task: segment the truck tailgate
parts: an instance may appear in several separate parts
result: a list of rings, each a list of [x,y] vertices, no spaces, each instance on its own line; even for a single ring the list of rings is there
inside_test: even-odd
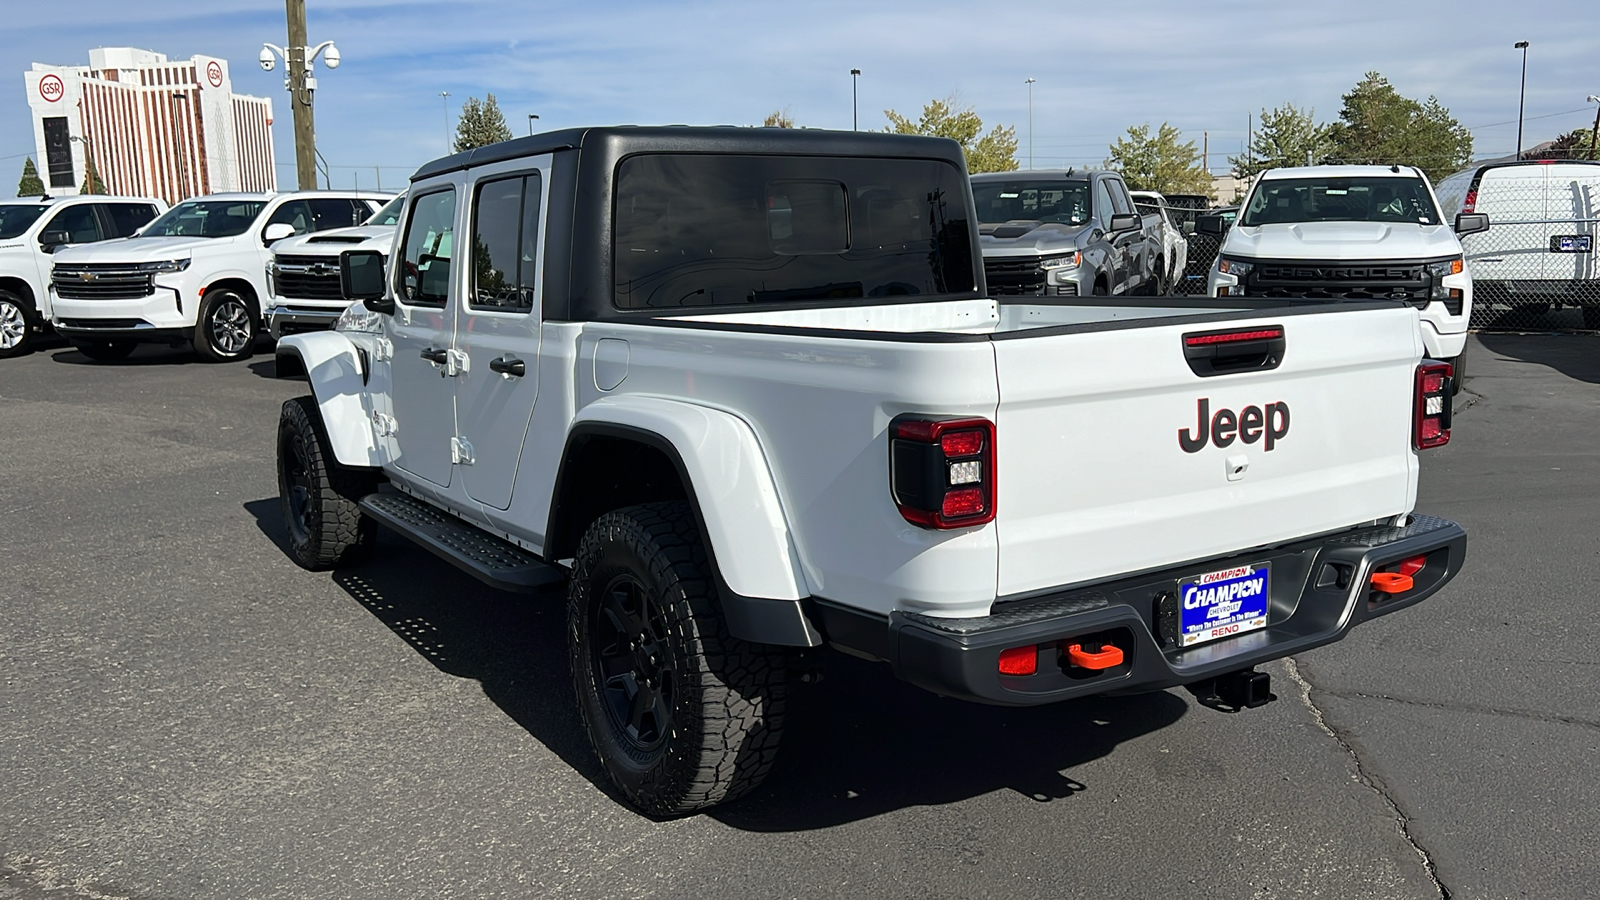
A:
[[[1422,352],[1413,308],[1354,308],[1331,305],[1328,309],[1246,315],[1220,323],[1148,325],[1105,330],[997,335],[994,344],[1000,396],[997,418],[998,594],[1005,597],[1226,554],[1409,512],[1415,499],[1417,463],[1411,444],[1415,368]],[[1281,326],[1285,342],[1280,365],[1274,369],[1205,376],[1195,374],[1185,356],[1185,335]],[[1210,420],[1226,409],[1221,421],[1221,436],[1211,434]],[[1246,417],[1252,441],[1238,436],[1239,419]],[[1210,415],[1200,429],[1202,403]]]

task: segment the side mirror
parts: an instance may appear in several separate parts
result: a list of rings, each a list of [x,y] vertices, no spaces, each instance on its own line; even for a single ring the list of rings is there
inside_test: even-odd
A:
[[[1223,235],[1227,230],[1227,224],[1223,216],[1217,215],[1203,215],[1196,219],[1195,229],[1198,233],[1217,236]]]
[[[1461,213],[1456,216],[1453,230],[1459,235],[1466,235],[1487,232],[1490,228],[1490,223],[1487,214],[1479,213]]]
[[[285,238],[294,236],[295,232],[293,226],[286,223],[274,223],[266,226],[263,235],[263,239],[266,244],[270,244]]]
[[[1134,214],[1125,213],[1123,214],[1114,214],[1110,217],[1108,230],[1113,233],[1139,229],[1142,223],[1140,217]]]
[[[44,253],[52,253],[70,241],[70,234],[64,230],[52,230],[43,232],[38,239]]]
[[[386,298],[385,258],[380,250],[347,250],[340,254],[340,281],[343,298],[350,301],[361,301],[366,308],[376,313],[391,314],[395,311],[394,301]]]

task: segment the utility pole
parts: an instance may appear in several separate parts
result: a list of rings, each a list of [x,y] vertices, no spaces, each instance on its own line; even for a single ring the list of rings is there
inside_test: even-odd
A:
[[[852,77],[852,130],[859,130],[858,117],[857,85],[861,70],[857,68],[853,68],[849,70]]]
[[[286,62],[290,88],[298,186],[299,190],[315,190],[317,185],[316,158],[312,101],[310,92],[306,87],[307,28],[305,14],[305,0],[286,0],[287,30],[288,41]]]
[[[1033,140],[1033,85],[1036,80],[1031,76],[1025,79],[1025,83],[1028,91],[1028,135],[1029,157],[1029,168],[1031,171],[1034,167]]]
[[[1521,160],[1522,156],[1523,124],[1525,105],[1526,64],[1529,41],[1519,41],[1514,43],[1513,48],[1522,50],[1522,56],[1521,79],[1519,91],[1519,110],[1516,159]]]

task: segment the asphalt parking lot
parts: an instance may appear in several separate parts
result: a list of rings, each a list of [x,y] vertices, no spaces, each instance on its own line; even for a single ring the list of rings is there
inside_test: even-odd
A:
[[[911,897],[1545,898],[1591,896],[1600,880],[1600,722],[1596,566],[1600,561],[1600,337],[1487,335],[1476,339],[1451,445],[1426,455],[1419,510],[1460,520],[1472,534],[1466,571],[1437,598],[1359,629],[1346,641],[1270,667],[1279,702],[1234,716],[1204,708],[1180,691],[1015,711],[942,700],[892,680],[885,669],[834,654],[824,681],[795,695],[779,768],[752,797],[698,817],[662,823],[639,817],[610,796],[571,707],[558,593],[517,599],[490,590],[388,535],[374,561],[337,575],[303,572],[282,551],[272,453],[278,406],[306,385],[270,378],[271,360],[215,367],[182,352],[143,347],[126,364],[96,365],[60,345],[0,364],[0,720],[0,899],[84,898]]]

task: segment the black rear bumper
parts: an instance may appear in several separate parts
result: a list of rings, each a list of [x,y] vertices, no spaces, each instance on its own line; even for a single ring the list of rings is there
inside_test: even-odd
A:
[[[996,604],[988,617],[952,619],[895,611],[886,619],[821,601],[815,608],[830,642],[845,651],[888,661],[899,678],[943,695],[999,705],[1035,705],[1109,692],[1138,692],[1194,683],[1337,641],[1362,622],[1414,605],[1439,590],[1458,573],[1465,559],[1467,533],[1456,522],[1416,515],[1405,526],[1374,526],[1148,574],[1098,586]],[[1177,590],[1179,579],[1204,571],[1270,562],[1273,571],[1266,628],[1184,649],[1158,636],[1158,597]],[[1066,645],[1105,641],[1124,651],[1122,664],[1096,671],[1067,664]],[[1409,590],[1397,594],[1381,593],[1370,586],[1373,573],[1418,556],[1427,558]],[[1037,672],[1026,676],[1003,675],[998,667],[1001,650],[1031,646],[1038,648]]]

